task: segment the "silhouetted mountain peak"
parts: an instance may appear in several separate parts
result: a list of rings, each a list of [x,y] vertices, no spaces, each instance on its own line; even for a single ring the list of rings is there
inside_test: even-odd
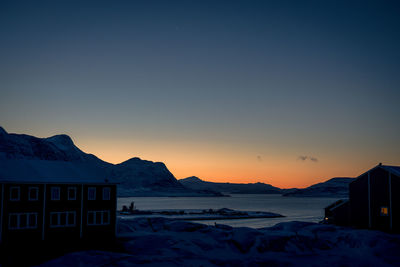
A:
[[[191,176],[191,177],[184,178],[179,180],[179,181],[194,182],[200,182],[204,181],[199,178],[195,176]]]
[[[7,135],[8,134],[4,129],[4,127],[3,129],[0,125],[0,135]]]

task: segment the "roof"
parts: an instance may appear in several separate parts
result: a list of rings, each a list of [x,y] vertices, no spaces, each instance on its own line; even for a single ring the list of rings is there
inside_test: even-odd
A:
[[[17,159],[8,159],[4,160],[0,160],[0,182],[9,182],[56,183],[107,183],[108,170],[103,167],[94,165],[93,163],[60,161],[37,160]]]
[[[349,202],[349,199],[341,199],[333,203],[326,207],[324,208],[327,209],[331,211]]]
[[[388,171],[389,172],[394,174],[400,177],[400,166],[395,166],[381,165],[381,169],[382,168]]]
[[[400,166],[392,166],[379,164],[373,168],[368,170],[357,177],[357,179],[373,170],[377,168],[381,168],[387,171],[400,177]],[[352,184],[354,182],[353,180]]]

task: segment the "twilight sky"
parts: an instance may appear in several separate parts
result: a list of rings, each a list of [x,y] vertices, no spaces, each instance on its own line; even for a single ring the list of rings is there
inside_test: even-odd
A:
[[[356,176],[379,163],[400,165],[400,6],[399,1],[59,1],[0,1],[0,125],[9,132],[24,133],[42,137],[63,133],[69,134],[80,149],[113,163],[118,163],[135,156],[148,160],[164,162],[177,179],[194,175],[206,180],[238,182],[264,182],[283,187],[302,187],[336,176]]]

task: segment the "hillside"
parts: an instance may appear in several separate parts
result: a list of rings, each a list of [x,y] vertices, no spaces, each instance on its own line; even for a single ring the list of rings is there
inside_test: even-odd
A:
[[[204,181],[197,177],[193,176],[184,179],[180,179],[179,182],[186,187],[195,190],[206,190],[220,192],[224,193],[239,194],[281,194],[282,190],[281,189],[268,184],[260,183],[246,183],[248,184],[240,183],[216,183],[212,182]]]
[[[355,178],[341,177],[336,177],[321,183],[315,184],[309,187],[302,189],[295,189],[283,194],[283,196],[298,197],[329,197],[348,198],[349,187],[349,183],[353,181]]]
[[[71,181],[88,180],[94,182],[102,182],[107,181],[118,183],[118,196],[196,196],[219,195],[208,192],[199,192],[186,188],[180,184],[163,163],[143,160],[136,157],[116,165],[106,162],[98,158],[94,155],[85,153],[77,147],[75,145],[70,137],[66,135],[58,135],[47,138],[39,138],[32,136],[21,134],[10,134],[0,127],[0,180],[13,180],[17,179],[22,180],[67,180]]]

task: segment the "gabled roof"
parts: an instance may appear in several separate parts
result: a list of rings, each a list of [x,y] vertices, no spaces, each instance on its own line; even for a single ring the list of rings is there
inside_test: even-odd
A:
[[[45,160],[9,159],[7,160],[0,160],[0,182],[43,183],[106,183],[107,181],[108,172],[105,168],[84,162],[55,161]]]
[[[387,171],[400,177],[400,168],[399,166],[395,166],[381,165],[381,168],[385,169]]]
[[[382,165],[381,163],[379,164],[373,168],[363,173],[356,178],[358,178],[368,173],[369,172],[378,168],[381,168],[387,171],[400,177],[400,166],[398,166]]]

